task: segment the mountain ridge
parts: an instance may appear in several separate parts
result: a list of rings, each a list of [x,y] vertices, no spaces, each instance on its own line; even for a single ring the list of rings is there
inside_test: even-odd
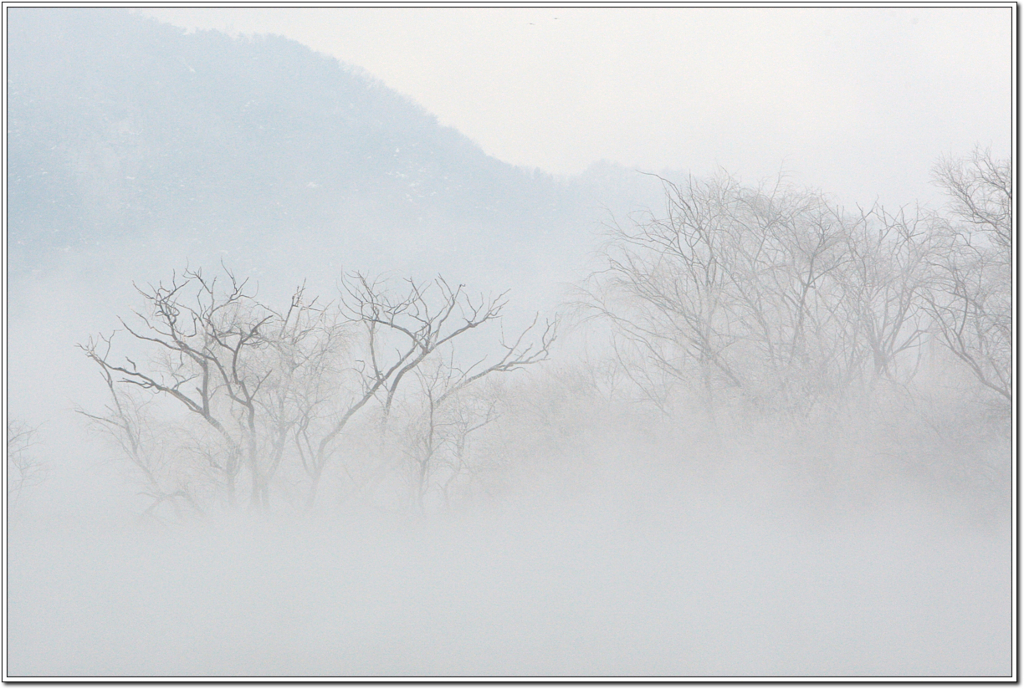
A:
[[[157,255],[169,265],[229,259],[238,271],[264,273],[286,265],[310,265],[310,271],[335,272],[343,265],[378,270],[456,273],[465,279],[514,283],[565,278],[570,265],[580,265],[602,220],[660,200],[660,184],[612,163],[600,162],[583,174],[568,179],[514,166],[487,155],[479,145],[364,71],[280,36],[232,37],[217,31],[190,31],[122,10],[82,8],[13,8],[9,10],[8,143],[8,214],[9,270],[23,274],[77,256],[94,266],[119,251],[136,265]]]

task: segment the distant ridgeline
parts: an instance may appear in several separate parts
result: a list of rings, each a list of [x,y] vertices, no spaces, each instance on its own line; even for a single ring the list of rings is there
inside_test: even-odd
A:
[[[602,163],[581,176],[566,180],[508,165],[486,155],[475,143],[363,72],[281,37],[234,38],[216,31],[189,32],[121,10],[99,9],[16,8],[8,10],[9,100],[9,268],[17,275],[67,252],[104,255],[114,248],[170,247],[193,256],[245,254],[337,256],[339,266],[359,256],[380,256],[443,267],[454,256],[470,256],[495,270],[522,261],[561,261],[588,241],[598,220],[658,202],[661,186],[620,167]]]

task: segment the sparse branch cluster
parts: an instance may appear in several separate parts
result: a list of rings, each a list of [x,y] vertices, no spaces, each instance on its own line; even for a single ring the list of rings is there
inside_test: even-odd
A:
[[[929,342],[942,344],[968,367],[982,385],[1010,400],[1010,192],[1008,164],[977,152],[971,161],[944,161],[935,176],[952,201],[950,214],[942,216],[874,208],[845,211],[820,194],[775,187],[746,188],[727,177],[676,185],[664,179],[666,215],[647,216],[627,227],[612,227],[604,252],[605,264],[586,285],[584,307],[615,325],[621,362],[650,397],[664,402],[671,386],[653,381],[675,381],[702,395],[712,414],[722,397],[762,408],[806,413],[815,406],[848,399],[855,390],[872,390],[882,380],[905,385],[914,377]]]
[[[7,478],[6,491],[8,519],[16,508],[23,491],[38,485],[48,477],[48,466],[32,451],[37,441],[37,429],[17,420],[9,419],[6,425],[6,446]]]
[[[106,408],[81,412],[110,437],[136,471],[149,512],[203,513],[224,507],[313,509],[331,499],[425,512],[494,488],[500,466],[506,479],[559,455],[581,463],[621,442],[624,454],[637,453],[629,438],[687,447],[704,462],[743,454],[771,443],[827,476],[848,443],[851,463],[876,462],[886,471],[897,465],[1001,490],[1010,466],[1003,461],[1012,395],[1012,199],[1009,164],[977,151],[970,159],[941,161],[934,176],[950,202],[942,212],[905,208],[842,208],[822,194],[778,184],[747,187],[726,176],[677,184],[664,179],[665,211],[609,228],[598,268],[581,287],[580,308],[590,325],[575,334],[609,336],[610,349],[577,361],[505,387],[510,374],[550,359],[557,324],[536,318],[511,333],[502,326],[508,295],[478,295],[443,279],[394,281],[357,273],[342,276],[335,301],[323,304],[300,286],[280,309],[260,299],[253,285],[224,270],[215,276],[194,269],[138,290],[143,306],[113,334],[93,338],[81,347],[98,368],[108,394]]]
[[[950,199],[949,216],[935,219],[936,232],[941,251],[933,258],[934,288],[926,297],[933,330],[943,345],[968,367],[980,383],[1009,402],[1012,398],[1011,362],[1012,352],[1012,193],[1009,161],[997,161],[977,150],[970,161],[943,160],[936,168],[935,177]]]
[[[537,319],[510,341],[500,336],[497,354],[482,354],[472,365],[461,364],[454,345],[491,322],[500,323],[506,296],[472,298],[461,284],[453,287],[441,277],[427,284],[411,280],[396,285],[357,273],[344,276],[338,302],[324,305],[298,287],[286,308],[277,310],[259,300],[254,289],[225,269],[223,276],[213,277],[191,269],[165,283],[138,289],[146,308],[120,324],[146,358],[113,355],[114,336],[100,336],[80,347],[97,364],[110,395],[108,407],[100,413],[82,412],[113,438],[144,479],[152,510],[163,503],[200,512],[218,501],[230,506],[243,502],[258,511],[270,511],[272,492],[287,502],[313,508],[325,474],[335,466],[357,492],[371,489],[396,469],[414,477],[413,504],[423,508],[434,466],[458,467],[445,478],[447,487],[465,472],[467,437],[496,417],[497,399],[489,400],[479,420],[470,401],[483,379],[545,361],[555,338],[554,322],[540,329]],[[389,463],[396,437],[412,448],[404,464]],[[426,410],[403,420],[402,429],[393,429],[395,408]],[[460,425],[440,419],[472,417]],[[165,421],[156,422],[157,405]]]

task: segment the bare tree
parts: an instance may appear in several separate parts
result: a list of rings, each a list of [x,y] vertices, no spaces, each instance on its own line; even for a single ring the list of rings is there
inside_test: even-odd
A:
[[[471,437],[481,430],[497,421],[501,415],[499,408],[500,398],[493,389],[488,391],[470,390],[460,392],[452,398],[448,415],[448,433],[450,452],[442,467],[448,473],[439,484],[445,508],[451,508],[453,492],[463,479],[471,481],[479,471],[482,463],[471,451]]]
[[[833,399],[845,380],[843,348],[848,342],[848,323],[838,308],[841,298],[838,278],[849,258],[842,252],[846,229],[843,218],[820,193],[792,191],[778,183],[773,187],[744,190],[730,222],[737,237],[737,266],[731,273],[731,286],[741,306],[738,313],[746,344],[736,356],[766,364],[748,369],[748,397],[771,402],[774,407],[804,410],[824,398]]]
[[[944,159],[935,169],[935,180],[950,200],[948,215],[934,218],[942,250],[934,262],[934,286],[928,302],[934,332],[941,343],[969,368],[978,381],[1008,402],[1012,399],[1011,361],[1012,357],[1012,206],[1011,171],[1009,161],[993,159],[990,153],[976,150],[968,160]]]
[[[845,350],[849,359],[846,365],[851,372],[858,372],[869,361],[869,386],[883,378],[906,384],[912,379],[920,357],[908,358],[908,354],[919,354],[927,326],[924,311],[931,287],[930,263],[934,258],[935,247],[930,230],[919,214],[908,215],[904,208],[894,214],[877,205],[849,219],[843,247],[849,259],[841,275],[845,316],[851,320],[853,340]]]
[[[15,510],[24,490],[39,485],[48,477],[48,467],[31,450],[36,443],[37,429],[16,420],[8,419],[6,427],[7,481],[6,493],[9,516]]]
[[[309,456],[310,433],[320,419],[329,417],[338,387],[343,384],[340,358],[350,344],[344,323],[339,323],[337,311],[329,306],[319,306],[316,299],[306,300],[304,287],[300,287],[294,294],[286,312],[275,313],[274,330],[268,338],[271,375],[265,384],[266,394],[261,397],[260,405],[267,420],[268,429],[269,456],[265,470],[264,486],[270,484],[293,441],[304,469],[310,474]]]
[[[420,511],[425,512],[424,499],[428,490],[431,473],[441,465],[449,472],[441,491],[447,500],[451,486],[467,468],[467,445],[469,437],[498,418],[497,400],[472,394],[473,388],[488,376],[515,371],[547,359],[556,335],[555,323],[547,323],[537,343],[524,344],[524,340],[537,326],[537,318],[512,343],[500,342],[504,353],[496,362],[487,365],[483,359],[463,370],[455,363],[453,350],[449,350],[447,357],[438,357],[425,371],[422,367],[416,371],[420,389],[413,402],[420,410],[406,430],[406,453],[414,463],[414,498]]]
[[[404,381],[437,351],[448,350],[450,362],[454,361],[454,342],[491,321],[498,321],[506,304],[505,296],[471,298],[462,284],[453,288],[440,276],[430,283],[422,284],[410,279],[403,282],[401,289],[355,272],[342,281],[342,305],[346,321],[361,326],[365,336],[363,354],[354,371],[359,382],[358,393],[349,393],[342,412],[314,446],[307,436],[303,455],[309,457],[312,481],[309,503],[315,501],[316,487],[332,454],[332,444],[354,415],[374,398],[380,401],[380,438],[384,440],[392,411]],[[497,361],[487,364],[485,358],[463,370],[451,363],[446,377],[448,384],[431,403],[441,406],[453,394],[490,374],[515,370],[546,359],[556,334],[555,323],[548,323],[537,342],[527,342],[529,335],[538,328],[536,319],[511,342],[499,341],[503,353]],[[365,485],[374,486],[386,469],[385,465]],[[429,464],[432,451],[423,462]]]
[[[995,159],[989,150],[976,149],[968,159],[943,158],[933,170],[934,181],[946,194],[950,203],[949,210],[948,227],[954,231],[985,235],[993,247],[1005,252],[1010,252],[1012,241],[1012,173],[1009,159]],[[959,224],[959,228],[952,227]]]
[[[379,437],[382,442],[388,419],[407,378],[442,348],[451,353],[455,339],[501,317],[505,297],[471,299],[461,285],[453,289],[441,278],[426,284],[406,280],[401,289],[357,273],[343,278],[341,301],[323,306],[299,287],[285,309],[276,309],[258,300],[255,292],[226,269],[223,277],[209,277],[200,270],[189,270],[165,283],[137,289],[146,306],[120,325],[133,338],[127,343],[147,355],[113,355],[113,335],[91,339],[81,347],[100,369],[111,400],[102,413],[81,412],[114,437],[129,460],[141,473],[154,508],[167,502],[200,510],[201,496],[220,490],[231,507],[237,503],[237,477],[248,474],[251,481],[247,504],[256,511],[269,511],[271,487],[293,501],[297,484],[305,483],[305,507],[312,508],[327,465],[347,444],[340,439],[354,417],[372,401],[380,402]],[[546,358],[555,332],[551,323],[536,342],[526,342],[537,325],[536,320],[512,342],[501,340],[502,354],[489,364],[486,357],[466,368],[451,367],[451,384],[434,401],[443,407],[450,396],[492,373],[516,370]],[[159,406],[169,420],[167,430],[158,434],[154,412]],[[176,407],[179,420],[167,417]]]
[[[307,503],[312,508],[324,470],[335,451],[334,442],[357,413],[378,395],[383,396],[382,435],[397,392],[404,378],[438,348],[458,336],[498,317],[504,304],[503,297],[475,302],[464,295],[464,287],[460,284],[454,291],[441,277],[426,286],[407,279],[405,290],[397,293],[384,281],[372,279],[363,274],[355,273],[343,278],[341,288],[342,315],[345,320],[360,327],[365,335],[365,352],[350,372],[358,384],[352,389],[342,389],[335,395],[335,403],[340,402],[340,410],[328,424],[315,425],[307,414],[300,423],[295,438],[303,465],[311,480]],[[432,299],[434,290],[440,295],[437,300]]]
[[[604,253],[605,267],[593,275],[586,291],[586,306],[615,325],[617,332],[663,374],[678,381],[699,386],[714,425],[716,397],[723,390],[759,405],[806,405],[842,385],[851,337],[849,321],[840,308],[842,290],[840,277],[849,259],[843,249],[847,234],[846,221],[820,194],[792,191],[780,184],[748,190],[727,176],[705,181],[690,179],[682,186],[663,180],[666,194],[666,217],[649,216],[627,228],[613,226]],[[630,372],[631,377],[658,398],[656,380],[649,373]]]
[[[206,453],[209,465],[224,478],[228,502],[235,505],[237,477],[244,466],[251,476],[250,506],[259,510],[267,507],[268,469],[274,465],[264,422],[270,403],[265,385],[275,371],[274,364],[267,355],[273,335],[287,332],[288,325],[281,315],[262,305],[240,280],[226,270],[226,284],[221,288],[216,277],[208,279],[201,270],[186,270],[180,278],[176,275],[167,283],[138,289],[147,309],[135,312],[135,323],[121,322],[123,328],[139,343],[155,345],[158,356],[146,366],[127,356],[116,362],[111,357],[110,338],[100,338],[82,346],[88,357],[100,367],[114,401],[106,416],[93,418],[118,432],[137,467],[145,469],[145,463],[138,456],[142,431],[133,424],[117,386],[132,387],[175,402],[215,431],[221,447]]]
[[[195,495],[196,483],[192,475],[169,457],[167,443],[159,438],[159,425],[150,413],[151,399],[142,392],[117,384],[114,371],[101,365],[100,370],[109,394],[109,401],[102,413],[92,413],[83,409],[76,410],[92,421],[97,429],[115,442],[123,456],[141,473],[143,484],[141,494],[152,501],[143,514],[152,516],[161,505],[169,504],[177,515],[181,514],[181,503],[185,503],[195,511],[201,511]],[[105,361],[109,358],[113,340],[113,335],[94,338],[81,347],[94,360]],[[210,457],[210,467],[217,468],[216,463]]]
[[[736,248],[732,228],[725,223],[725,210],[736,201],[737,186],[730,180],[697,181],[691,178],[683,188],[664,180],[667,216],[663,219],[651,215],[630,226],[613,225],[605,250],[606,266],[594,275],[586,291],[586,306],[613,323],[620,334],[664,375],[682,381],[689,377],[688,367],[695,364],[706,395],[712,398],[714,378],[736,388],[743,385],[726,352],[741,336],[735,331],[734,302],[730,291],[731,269]],[[663,400],[665,396],[647,373],[627,366],[629,373],[654,400]]]

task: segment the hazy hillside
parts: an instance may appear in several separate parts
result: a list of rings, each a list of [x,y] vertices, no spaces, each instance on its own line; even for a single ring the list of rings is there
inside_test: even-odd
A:
[[[125,308],[138,303],[133,284],[161,280],[188,266],[215,269],[220,262],[259,283],[262,294],[284,298],[297,283],[309,279],[311,292],[331,300],[342,269],[430,279],[439,273],[474,290],[495,293],[511,289],[509,314],[551,313],[559,304],[563,280],[571,280],[597,241],[595,230],[611,211],[617,216],[662,199],[658,182],[611,163],[597,163],[580,178],[567,180],[517,168],[487,156],[477,145],[368,75],[284,38],[235,39],[214,30],[194,33],[115,9],[15,8],[8,15],[8,311],[11,396],[24,415],[37,421],[67,412],[96,392],[92,370],[71,376],[53,361],[85,367],[75,348],[90,333],[108,330]]]
[[[485,155],[476,144],[368,75],[281,37],[235,39],[215,31],[188,32],[122,11],[81,9],[14,9],[9,24],[9,235],[13,273],[38,268],[64,252],[101,255],[113,247],[198,260],[224,255],[244,269],[263,273],[286,253],[290,263],[303,259],[353,267],[379,261],[385,267],[489,273],[517,266],[517,280],[565,264],[565,256],[580,253],[605,205],[620,214],[647,201],[628,198],[630,184],[649,195],[659,187],[648,181],[623,183],[635,173],[608,164],[578,180],[559,181],[541,172],[518,169]],[[382,231],[402,241],[378,239]]]
[[[822,190],[707,174],[712,155],[677,162],[695,175],[679,185],[602,160],[571,179],[509,166],[371,76],[285,39],[184,31],[122,10],[75,8],[9,8],[7,248],[6,313],[5,679],[94,677],[524,676],[752,678],[1009,676],[1012,665],[1014,319],[1012,161],[982,149],[937,160],[930,176],[947,200],[941,209],[845,207]],[[724,85],[742,95],[750,76],[719,69]],[[893,170],[927,179],[930,172],[894,156]],[[633,143],[642,129],[621,122],[614,136]],[[787,138],[768,134],[770,153],[787,154]],[[631,46],[644,53],[651,36],[637,33]],[[740,149],[745,139],[729,131],[721,140]]]

